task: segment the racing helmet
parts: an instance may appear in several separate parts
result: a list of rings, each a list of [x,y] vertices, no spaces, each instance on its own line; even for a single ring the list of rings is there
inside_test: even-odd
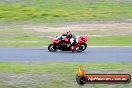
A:
[[[69,31],[66,33],[69,37],[71,34],[71,32]]]

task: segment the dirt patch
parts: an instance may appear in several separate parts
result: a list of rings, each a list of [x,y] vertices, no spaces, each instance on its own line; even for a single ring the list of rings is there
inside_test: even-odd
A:
[[[89,34],[96,35],[132,35],[132,20],[130,19],[123,21],[97,21],[81,22],[66,22],[50,24],[36,23],[14,23],[16,22],[12,23],[0,23],[0,29],[21,29],[19,30],[26,29],[28,33],[29,31],[27,30],[30,30],[34,32],[41,33],[45,34],[49,32],[64,33],[65,33],[65,32],[70,30],[71,31],[80,33],[85,34],[85,33],[89,35]]]
[[[100,34],[101,32],[101,35],[106,34],[110,33],[108,34],[112,35],[113,34],[123,35],[132,34],[132,23],[123,22],[119,23],[118,22],[116,23],[117,22],[111,23],[112,22],[107,22],[105,23],[89,23],[73,24],[66,24],[62,26],[56,27],[51,27],[39,25],[34,25],[25,27],[25,29],[30,29],[36,32],[57,32],[64,33],[69,30],[75,32],[75,31],[82,32],[89,32],[93,31],[94,32],[98,32],[94,34],[97,35],[98,33]]]

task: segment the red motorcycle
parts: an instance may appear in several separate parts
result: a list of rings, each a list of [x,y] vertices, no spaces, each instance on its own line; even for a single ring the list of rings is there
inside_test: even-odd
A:
[[[71,49],[70,45],[70,41],[65,37],[61,39],[57,39],[61,36],[58,36],[54,39],[53,40],[51,43],[50,45],[49,43],[48,49],[50,52],[54,52],[58,50],[65,51],[70,51]],[[76,45],[76,50],[74,51],[81,52],[83,51],[87,48],[87,44],[86,43],[88,39],[88,36],[82,35],[83,36],[78,36],[77,39],[78,39],[78,43]]]

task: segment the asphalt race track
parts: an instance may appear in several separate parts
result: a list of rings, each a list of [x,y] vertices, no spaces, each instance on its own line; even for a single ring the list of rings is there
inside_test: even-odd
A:
[[[132,47],[88,47],[84,52],[78,53],[64,52],[60,51],[56,52],[49,52],[47,49],[47,47],[35,48],[19,48],[11,47],[7,47],[5,48],[0,48],[0,61],[58,61],[56,62],[61,61],[91,61],[89,62],[95,61],[100,62],[104,61],[108,62],[112,61],[110,62],[117,61],[132,61]]]

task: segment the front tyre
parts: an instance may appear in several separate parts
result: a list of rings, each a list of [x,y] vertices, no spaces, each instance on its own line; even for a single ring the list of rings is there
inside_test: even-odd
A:
[[[76,51],[78,52],[82,52],[83,51],[87,48],[87,44],[85,43],[84,43],[78,47]]]
[[[56,52],[58,49],[55,45],[51,44],[49,44],[48,49],[50,52]]]

